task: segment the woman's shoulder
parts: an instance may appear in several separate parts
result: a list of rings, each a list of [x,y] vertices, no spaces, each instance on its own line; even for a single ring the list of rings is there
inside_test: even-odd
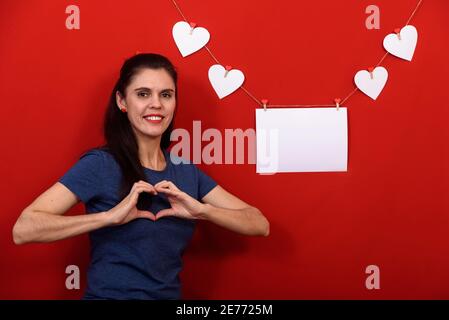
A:
[[[114,179],[121,174],[121,169],[119,164],[113,155],[108,148],[104,147],[93,147],[89,149],[84,151],[79,158],[78,163],[80,167],[84,168],[88,168],[88,171],[95,174],[107,179]]]
[[[104,164],[108,163],[115,162],[115,159],[108,147],[102,146],[97,146],[99,147],[94,147],[89,149],[85,151],[81,154],[80,159],[88,159],[92,161],[96,161],[101,162]]]
[[[80,158],[91,156],[103,157],[107,152],[107,148],[105,147],[100,146],[98,147],[93,147],[82,152],[80,156]]]

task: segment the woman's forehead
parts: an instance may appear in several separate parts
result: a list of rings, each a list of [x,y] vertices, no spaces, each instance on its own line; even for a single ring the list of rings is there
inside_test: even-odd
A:
[[[164,69],[160,68],[161,69],[152,69],[146,68],[139,71],[133,78],[129,86],[130,89],[145,87],[154,90],[163,90],[170,89],[175,90],[174,82],[172,78],[168,72]]]

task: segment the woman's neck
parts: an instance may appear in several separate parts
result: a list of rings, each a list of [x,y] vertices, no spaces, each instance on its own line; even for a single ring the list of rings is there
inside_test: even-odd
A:
[[[165,156],[161,149],[160,144],[160,139],[145,139],[138,139],[139,154],[139,158],[141,162],[142,166],[155,170],[160,171],[164,169],[166,165]]]

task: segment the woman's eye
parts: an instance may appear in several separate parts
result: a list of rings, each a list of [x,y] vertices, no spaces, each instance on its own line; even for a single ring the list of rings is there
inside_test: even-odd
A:
[[[172,95],[168,93],[164,93],[163,95],[162,93],[163,97],[168,98],[172,97],[170,96]]]
[[[138,96],[143,97],[144,97],[148,94],[145,92],[140,92],[139,91]]]

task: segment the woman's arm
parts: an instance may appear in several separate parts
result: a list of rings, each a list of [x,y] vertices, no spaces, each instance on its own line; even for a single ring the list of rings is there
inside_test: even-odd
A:
[[[202,200],[204,202],[202,209],[201,218],[238,233],[248,235],[257,235],[268,236],[270,231],[270,225],[268,221],[259,209],[249,205],[227,191],[218,185],[207,194]]]
[[[74,236],[106,226],[109,222],[104,212],[92,214],[85,214],[73,216],[64,216],[62,215],[78,202],[77,196],[59,182],[57,182],[37,198],[26,208],[22,212],[13,228],[13,240],[15,244],[24,244],[30,242],[48,242],[62,239]]]
[[[171,205],[171,208],[162,210],[157,213],[156,220],[168,216],[173,216],[190,219],[200,219],[207,220],[235,232],[247,235],[258,235],[269,236],[269,223],[260,210],[247,204],[218,185],[211,190],[208,194],[201,199],[204,203],[200,202],[181,190],[171,181],[164,180],[154,185],[157,192],[161,192],[166,194]]]
[[[30,242],[48,242],[67,238],[108,226],[121,225],[138,218],[142,218],[149,219],[153,221],[156,219],[152,212],[139,210],[136,206],[140,193],[144,192],[156,194],[156,192],[153,186],[143,181],[139,181],[134,184],[129,194],[119,203],[108,211],[96,213],[76,215],[77,216],[63,216],[63,214],[79,201],[75,194],[59,182],[55,184],[41,195],[29,206],[23,211],[13,228],[13,239],[15,244],[22,244]]]

